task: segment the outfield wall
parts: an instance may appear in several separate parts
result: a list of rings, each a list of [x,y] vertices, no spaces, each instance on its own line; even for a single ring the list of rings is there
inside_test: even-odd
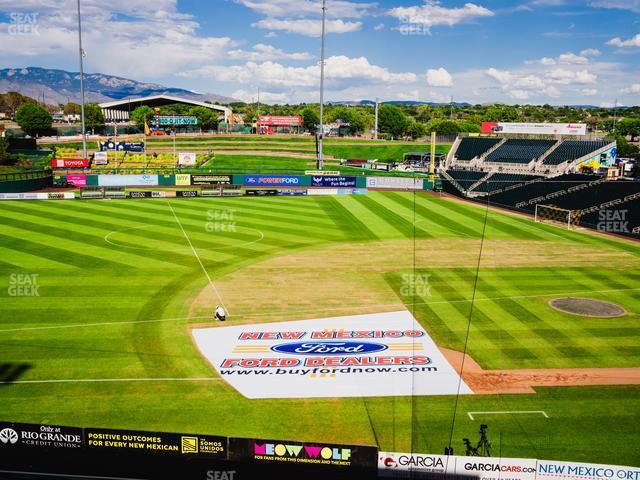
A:
[[[439,476],[450,478],[474,478],[480,480],[640,480],[640,468],[635,467],[535,459],[467,456],[452,456],[391,452],[380,452],[378,459],[379,476],[391,478],[432,478]]]

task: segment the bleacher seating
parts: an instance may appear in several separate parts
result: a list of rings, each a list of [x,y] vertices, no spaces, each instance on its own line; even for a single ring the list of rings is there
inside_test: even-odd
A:
[[[538,178],[542,176],[534,175],[516,174],[504,173],[494,173],[473,190],[475,192],[492,192],[529,181]]]
[[[486,157],[485,161],[490,162],[527,164],[533,160],[537,159],[557,142],[553,140],[521,139],[509,139]]]
[[[602,178],[596,175],[572,174],[566,174],[550,178],[524,186],[501,192],[491,196],[491,202],[503,206],[514,209],[517,204],[536,198],[573,187],[595,181]],[[522,207],[525,210],[534,210],[535,204]],[[553,202],[548,203],[555,203],[555,199]]]
[[[566,161],[570,161],[578,159],[607,145],[610,142],[604,141],[587,141],[565,140],[541,162],[545,165],[558,165]]]
[[[478,181],[488,173],[484,172],[467,170],[448,170],[449,175],[460,184],[460,185],[464,190],[468,190],[470,186]]]
[[[617,180],[615,181],[605,181],[592,186],[586,189],[568,193],[553,200],[553,204],[561,208],[572,210],[578,210],[594,206],[617,199],[621,199],[629,195],[640,192],[640,182],[634,181]]]
[[[464,137],[461,141],[456,152],[456,156],[457,160],[468,161],[483,154],[502,140],[498,138],[468,137]]]

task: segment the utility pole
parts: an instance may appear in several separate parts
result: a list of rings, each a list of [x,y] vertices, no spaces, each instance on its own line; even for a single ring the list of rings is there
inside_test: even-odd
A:
[[[378,140],[378,128],[379,108],[379,100],[380,99],[376,98],[375,103],[375,114],[374,135],[374,140]]]
[[[77,0],[78,28],[79,50],[80,79],[81,101],[81,117],[82,139],[82,149],[83,159],[87,159],[86,131],[85,120],[85,102],[83,64],[83,60],[84,52],[82,46],[81,12],[80,9],[80,0]]]
[[[323,152],[323,147],[324,125],[323,120],[324,98],[324,78],[325,56],[325,33],[326,11],[326,0],[323,0],[322,5],[322,24],[321,47],[321,57],[320,68],[321,72],[320,87],[320,128],[318,140],[318,153],[317,166],[318,170],[322,170],[324,165]]]
[[[617,97],[614,102],[613,121],[613,133],[615,134],[616,123],[617,117]]]

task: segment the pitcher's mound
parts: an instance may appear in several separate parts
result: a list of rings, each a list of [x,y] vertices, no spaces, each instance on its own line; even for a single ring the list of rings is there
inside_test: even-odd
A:
[[[564,297],[550,300],[549,305],[555,309],[567,313],[581,316],[594,317],[603,317],[608,318],[621,316],[626,314],[626,310],[620,306],[616,304],[604,301],[585,298]]]

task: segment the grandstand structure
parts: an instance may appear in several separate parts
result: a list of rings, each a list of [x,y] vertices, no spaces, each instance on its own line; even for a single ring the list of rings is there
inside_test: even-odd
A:
[[[613,232],[640,238],[640,181],[614,179],[598,175],[578,173],[580,164],[594,160],[598,163],[609,163],[615,159],[615,142],[599,139],[581,140],[575,137],[527,138],[519,135],[514,137],[505,136],[477,137],[458,137],[454,143],[445,163],[440,169],[444,191],[460,196],[533,215],[537,206],[543,205],[570,212],[572,225],[600,229],[605,223],[608,229],[611,222],[603,222],[603,218],[617,218],[624,226]]]

